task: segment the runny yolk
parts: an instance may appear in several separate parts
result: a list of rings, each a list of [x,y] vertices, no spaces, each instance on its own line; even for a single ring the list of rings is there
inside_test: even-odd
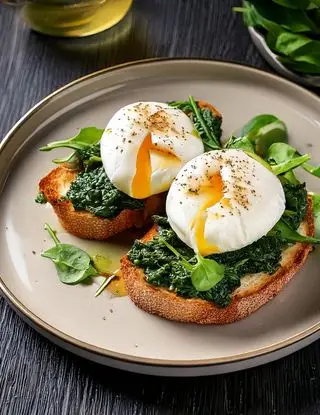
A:
[[[143,142],[138,151],[136,162],[136,172],[134,178],[133,178],[131,187],[132,197],[139,199],[145,198],[149,196],[151,192],[151,169],[150,154],[150,150],[153,146],[150,133],[145,138]]]
[[[152,142],[151,134],[147,134],[138,151],[136,162],[136,170],[135,175],[132,181],[131,188],[132,197],[139,199],[145,198],[151,195],[151,175],[152,173],[150,153],[154,156],[156,167],[164,169],[173,165],[178,162],[180,164],[180,159],[172,153],[155,146]]]
[[[213,175],[210,181],[211,185],[203,186],[200,190],[199,195],[205,195],[205,201],[201,207],[199,211],[193,220],[192,225],[195,235],[195,239],[198,251],[201,255],[206,256],[220,251],[219,247],[213,244],[209,244],[206,240],[205,237],[206,209],[220,202],[224,195],[223,190],[223,183],[220,172]]]

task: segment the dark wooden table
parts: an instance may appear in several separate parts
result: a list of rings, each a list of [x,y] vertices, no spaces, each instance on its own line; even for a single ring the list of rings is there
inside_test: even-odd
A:
[[[279,361],[257,368],[237,373],[205,378],[182,379],[156,378],[131,374],[99,366],[76,357],[53,345],[29,328],[9,307],[4,299],[0,299],[0,414],[16,415],[33,414],[82,415],[101,414],[247,414],[320,414],[320,342]],[[87,73],[119,63],[144,58],[170,56],[203,57],[238,61],[269,70],[253,46],[240,18],[232,13],[231,7],[241,2],[236,0],[136,0],[131,15],[119,26],[99,35],[81,40],[65,40],[46,37],[30,32],[14,9],[0,5],[0,137],[35,103],[57,88]]]

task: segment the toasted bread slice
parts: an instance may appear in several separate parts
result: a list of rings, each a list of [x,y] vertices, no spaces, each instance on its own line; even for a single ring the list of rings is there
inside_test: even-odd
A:
[[[231,304],[225,308],[221,308],[208,301],[194,298],[186,299],[164,288],[154,286],[148,283],[144,277],[143,270],[136,267],[131,263],[127,256],[122,259],[121,268],[128,294],[134,303],[145,311],[172,320],[201,324],[222,324],[231,323],[244,318],[257,310],[280,292],[296,273],[300,270],[313,246],[309,244],[297,243],[284,250],[282,255],[281,266],[273,275],[262,273],[246,275],[241,280],[241,286],[233,292]],[[303,235],[314,236],[314,223],[311,200],[309,200],[307,213],[306,217],[299,230]],[[158,233],[155,225],[144,237],[142,241],[150,240]]]
[[[160,212],[164,210],[165,197],[164,193],[152,196],[146,199],[144,209],[134,210],[124,210],[114,218],[110,220],[96,216],[89,212],[75,210],[71,202],[62,198],[67,193],[72,181],[74,181],[79,172],[74,170],[70,170],[63,166],[59,166],[53,170],[39,182],[39,190],[44,193],[45,197],[52,206],[61,224],[66,231],[78,237],[94,240],[104,240],[125,230],[135,227],[142,227],[152,215]]]

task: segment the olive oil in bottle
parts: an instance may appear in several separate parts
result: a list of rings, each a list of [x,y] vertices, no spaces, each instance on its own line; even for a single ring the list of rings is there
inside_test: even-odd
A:
[[[81,37],[95,34],[111,27],[118,23],[127,13],[131,5],[133,0],[34,0],[23,6],[23,13],[26,19],[33,30],[49,35],[67,37]]]

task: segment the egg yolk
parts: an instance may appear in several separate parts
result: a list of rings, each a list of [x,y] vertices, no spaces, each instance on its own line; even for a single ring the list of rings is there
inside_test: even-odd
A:
[[[205,236],[206,210],[210,207],[220,202],[224,195],[223,191],[223,187],[224,187],[220,172],[218,172],[210,178],[210,185],[202,186],[198,194],[204,196],[205,201],[199,210],[199,211],[193,220],[191,227],[194,229],[195,240],[198,251],[201,255],[206,256],[221,251],[217,245],[210,244],[206,241]]]
[[[145,138],[143,142],[138,151],[136,162],[136,172],[131,185],[132,196],[139,199],[148,197],[151,192],[151,173],[150,150],[153,145],[150,133]]]
[[[136,162],[136,171],[132,181],[131,188],[132,197],[139,199],[145,198],[151,195],[151,176],[152,172],[151,163],[151,159],[150,155],[151,153],[157,158],[159,167],[164,168],[171,166],[181,160],[174,154],[155,146],[152,142],[151,134],[148,134],[145,138],[140,147],[138,151]]]

